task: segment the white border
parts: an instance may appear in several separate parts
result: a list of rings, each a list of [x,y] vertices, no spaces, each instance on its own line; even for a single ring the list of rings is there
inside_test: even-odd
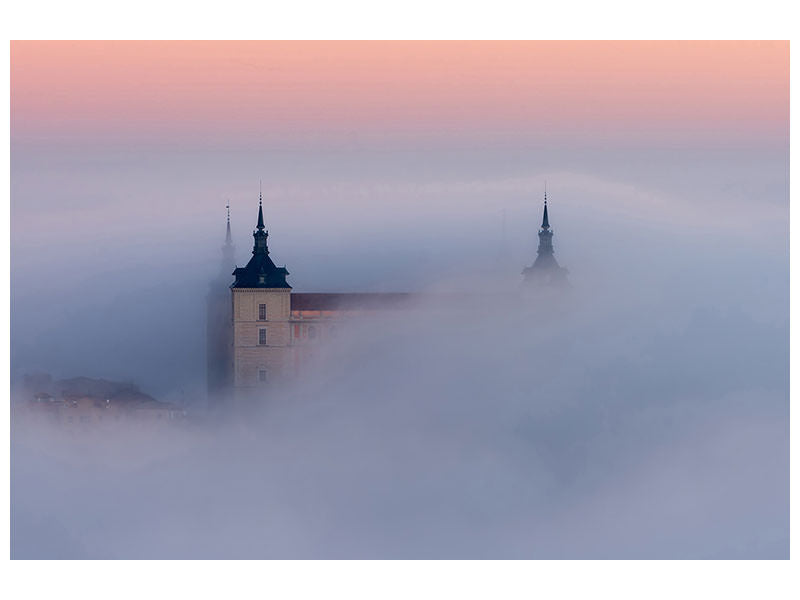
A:
[[[362,1],[274,3],[230,2],[59,2],[52,1],[6,5],[3,21],[11,39],[561,39],[792,39],[794,21],[788,2],[703,2],[682,0],[663,3],[634,1],[564,2],[535,5],[529,2],[450,2],[412,1],[388,3]],[[257,596],[298,597],[413,598],[417,597],[568,598],[798,598],[791,576],[799,581],[793,561],[675,561],[570,561],[396,562],[384,561],[252,562],[246,561],[32,562],[4,561],[2,580],[8,598],[61,597],[196,597],[235,598]],[[6,312],[4,352],[8,352],[9,289],[1,297]],[[4,285],[10,280],[9,243],[3,244]],[[9,82],[9,44],[4,45],[3,80]],[[9,190],[9,155],[3,162],[4,190]],[[3,478],[3,507],[8,515],[8,476]],[[3,367],[3,385],[8,389],[9,364],[7,355]],[[8,466],[8,444],[3,444],[3,465]],[[792,465],[797,465],[796,444],[792,444]],[[8,431],[8,411],[3,410],[4,431]],[[4,222],[3,231],[9,241],[9,224]],[[1,525],[7,535],[8,518]],[[2,102],[9,103],[8,89]],[[793,411],[792,426],[798,424]]]

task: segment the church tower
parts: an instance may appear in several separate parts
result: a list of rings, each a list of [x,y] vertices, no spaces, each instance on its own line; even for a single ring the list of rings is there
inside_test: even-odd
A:
[[[231,390],[233,362],[232,347],[232,315],[229,289],[230,267],[235,264],[235,247],[232,243],[230,215],[230,206],[228,206],[225,244],[221,247],[222,255],[219,271],[211,282],[207,298],[207,390],[210,407],[225,401]]]
[[[566,278],[567,270],[559,266],[554,256],[553,240],[553,232],[550,227],[548,214],[547,195],[545,190],[543,217],[541,227],[538,234],[539,242],[537,257],[532,265],[523,269],[523,284],[527,287],[563,287],[568,285]]]
[[[287,271],[285,267],[277,267],[270,258],[267,242],[268,234],[264,224],[261,193],[259,195],[259,205],[256,229],[253,233],[254,241],[252,257],[245,267],[236,268],[233,273],[235,280],[231,287],[233,318],[233,382],[236,394],[240,396],[249,391],[256,391],[270,383],[279,380],[288,367],[291,359],[290,304],[291,287],[286,281]]]

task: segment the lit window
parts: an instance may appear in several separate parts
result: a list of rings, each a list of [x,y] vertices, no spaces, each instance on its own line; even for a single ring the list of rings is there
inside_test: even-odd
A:
[[[261,303],[263,304],[259,304],[259,314],[258,319],[264,321],[262,320],[266,320],[266,304]]]
[[[266,382],[267,380],[267,371],[264,369],[260,369],[259,372],[259,381],[262,382]]]
[[[262,328],[260,329],[259,330],[259,345],[266,345],[266,332],[267,332],[266,328]]]

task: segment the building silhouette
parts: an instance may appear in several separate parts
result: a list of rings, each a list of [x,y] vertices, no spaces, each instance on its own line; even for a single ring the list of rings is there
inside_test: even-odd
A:
[[[312,353],[315,343],[335,337],[338,326],[347,319],[381,311],[405,310],[415,305],[422,296],[410,293],[296,293],[287,281],[288,271],[285,266],[277,266],[271,258],[263,212],[263,201],[260,193],[258,211],[251,259],[244,267],[236,267],[233,272],[234,281],[230,283],[229,267],[234,264],[229,212],[220,272],[213,282],[207,297],[208,393],[212,404],[250,395],[271,385],[297,376]],[[545,194],[545,203],[536,261],[523,271],[523,283],[526,289],[552,288],[559,289],[566,286],[566,271],[555,260]],[[463,294],[425,296],[426,304],[447,308],[463,305],[467,299]]]
[[[533,264],[522,271],[524,286],[528,289],[543,289],[562,288],[568,285],[566,277],[568,271],[560,266],[554,256],[553,233],[549,223],[547,196],[545,192],[542,224],[538,233],[539,243],[537,251],[537,256]]]
[[[232,242],[230,215],[230,207],[227,206],[227,218],[225,242],[221,249],[222,253],[220,267],[217,274],[210,284],[207,296],[207,386],[209,402],[216,403],[225,401],[232,389],[233,360],[232,347],[233,335],[230,284],[230,268],[235,262],[235,247]]]

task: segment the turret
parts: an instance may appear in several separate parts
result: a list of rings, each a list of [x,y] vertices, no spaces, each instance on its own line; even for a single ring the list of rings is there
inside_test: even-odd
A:
[[[235,269],[233,273],[236,279],[231,287],[261,288],[291,288],[285,278],[289,274],[285,267],[277,267],[269,257],[269,251],[267,243],[268,235],[264,222],[262,196],[259,192],[259,201],[257,225],[253,233],[254,243],[251,259],[245,267]]]
[[[547,194],[545,189],[543,214],[541,227],[538,233],[539,242],[537,252],[537,258],[531,266],[525,268],[522,272],[525,284],[557,284],[561,285],[566,283],[566,270],[559,266],[554,256],[553,237],[553,232],[550,227],[548,211]]]

